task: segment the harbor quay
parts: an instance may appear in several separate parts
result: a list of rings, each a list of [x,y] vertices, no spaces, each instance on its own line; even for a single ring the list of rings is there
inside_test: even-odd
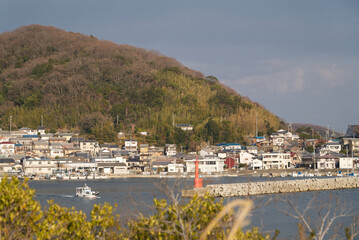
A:
[[[334,178],[310,178],[294,180],[276,181],[270,181],[250,182],[242,183],[220,184],[211,184],[201,188],[187,189],[182,191],[182,197],[192,197],[196,194],[201,195],[208,193],[215,197],[225,197],[246,196],[266,194],[291,193],[296,192],[331,190],[358,188],[359,186],[359,177],[336,177]]]

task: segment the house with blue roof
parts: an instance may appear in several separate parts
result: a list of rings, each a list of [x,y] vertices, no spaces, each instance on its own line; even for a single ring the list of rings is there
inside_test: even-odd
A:
[[[258,143],[265,141],[266,141],[266,140],[265,136],[254,136],[252,139],[252,144],[255,145]]]
[[[220,146],[223,150],[242,150],[242,145],[238,143],[221,143],[216,146]]]

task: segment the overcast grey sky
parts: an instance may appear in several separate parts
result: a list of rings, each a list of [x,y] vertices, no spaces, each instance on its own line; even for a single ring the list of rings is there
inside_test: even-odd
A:
[[[119,43],[123,43],[145,48],[157,50],[163,54],[177,59],[188,67],[201,71],[206,75],[214,75],[222,82],[236,90],[241,94],[261,104],[271,111],[289,122],[311,123],[330,127],[336,130],[346,130],[348,124],[359,124],[358,90],[359,86],[359,0],[320,0],[280,0],[250,0],[246,1],[190,0],[174,1],[166,0],[0,0],[0,32],[13,30],[23,25],[35,24],[50,25],[69,31],[78,32]]]

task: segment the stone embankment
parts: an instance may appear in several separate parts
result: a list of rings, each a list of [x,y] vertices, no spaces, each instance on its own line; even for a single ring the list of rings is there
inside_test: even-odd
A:
[[[200,189],[183,190],[182,195],[184,197],[190,197],[197,193],[197,194],[202,195],[207,192],[216,197],[221,197],[244,196],[266,194],[286,193],[311,191],[332,190],[340,189],[359,188],[359,177],[338,177],[336,178],[315,178],[295,180],[281,181],[250,182],[246,183],[226,184],[218,184],[208,185]]]

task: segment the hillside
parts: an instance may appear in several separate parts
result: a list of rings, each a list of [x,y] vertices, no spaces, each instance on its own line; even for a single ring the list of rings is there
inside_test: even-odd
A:
[[[147,130],[151,133],[150,139],[160,142],[175,142],[190,148],[204,141],[215,143],[226,141],[241,141],[244,136],[255,134],[255,119],[257,114],[259,131],[264,133],[278,129],[280,120],[262,107],[241,96],[229,88],[225,87],[213,77],[206,78],[203,74],[185,67],[173,58],[166,57],[156,52],[125,45],[120,45],[107,41],[99,40],[94,37],[38,25],[29,25],[0,35],[0,109],[1,125],[3,129],[9,129],[9,117],[12,116],[12,126],[20,128],[24,126],[35,127],[39,125],[42,115],[46,128],[54,130],[60,129],[79,130],[84,134],[93,135],[98,139],[114,141],[115,131]],[[188,134],[172,127],[173,117],[176,123],[188,123],[194,125],[194,131]]]
[[[325,127],[317,125],[305,123],[292,123],[293,132],[294,131],[296,131],[303,132],[312,137],[316,135],[319,136],[324,139],[327,137],[334,138],[340,137],[342,134],[339,133],[332,130],[331,129],[328,133],[328,129]]]

